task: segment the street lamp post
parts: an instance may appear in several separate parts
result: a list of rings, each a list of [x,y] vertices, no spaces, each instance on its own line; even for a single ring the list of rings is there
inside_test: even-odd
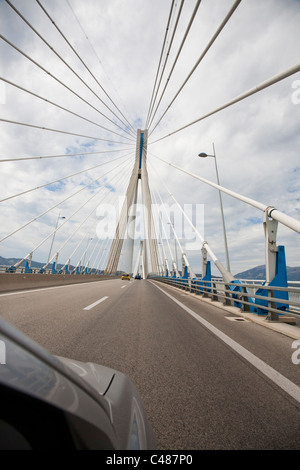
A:
[[[88,238],[87,243],[86,249],[85,249],[83,261],[82,266],[82,272],[84,272],[85,267],[84,263],[85,263],[86,254],[88,250],[90,244],[93,239],[94,238]]]
[[[63,219],[67,218],[63,216],[61,218],[60,214],[60,212],[57,218],[55,229],[53,235],[51,244],[48,257],[47,264],[49,263],[50,258],[52,250],[55,237],[58,225],[59,220],[60,218]]]
[[[176,265],[178,271],[178,260],[177,249],[177,245],[175,235],[174,238],[174,245],[175,251],[176,261]],[[173,222],[168,222],[169,225],[172,225],[173,229],[173,233],[175,229],[174,228],[174,219],[173,217]]]
[[[221,191],[219,189],[219,195],[220,205],[222,220],[223,232],[225,249],[226,263],[227,267],[227,271],[230,272],[230,266],[229,255],[227,239],[226,232],[224,215],[222,199]],[[209,155],[203,152],[198,155],[200,158],[213,157],[215,162],[216,175],[217,179],[217,183],[220,187],[219,175],[218,171],[216,153],[214,143],[213,145],[213,155]]]

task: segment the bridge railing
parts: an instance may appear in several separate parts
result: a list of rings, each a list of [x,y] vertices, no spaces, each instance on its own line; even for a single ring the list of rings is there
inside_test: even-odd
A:
[[[21,274],[25,273],[25,267],[20,267],[15,270],[15,273],[19,273]],[[0,266],[0,273],[6,273],[9,266],[5,266]],[[32,274],[37,274],[40,272],[40,268],[30,268]],[[45,270],[45,274],[51,274],[52,270],[51,269],[47,270],[49,269]]]
[[[41,274],[41,268],[34,268],[30,267],[28,272],[25,267],[18,267],[20,268],[16,268],[13,272],[15,273],[24,274]],[[59,268],[56,271],[56,273],[53,273],[53,269],[52,268],[48,268],[43,271],[43,274],[66,274],[65,271],[61,272]],[[89,270],[87,274],[84,267],[82,270],[79,274],[82,275],[91,274],[97,274],[93,270]],[[0,274],[8,272],[9,266],[4,265],[6,266],[0,266]],[[72,272],[71,269],[69,275],[75,274],[75,273],[72,268]],[[97,275],[99,275],[99,276],[104,273],[103,272],[102,270],[100,274],[99,272]]]
[[[237,307],[244,312],[251,312],[260,316],[264,316],[271,321],[280,321],[293,324],[296,324],[296,319],[300,314],[300,282],[291,282],[289,286],[285,288],[284,287],[268,286],[264,285],[262,281],[257,280],[226,283],[222,280],[218,278],[207,281],[201,281],[201,279],[191,279],[160,277],[153,277],[151,278],[196,295],[199,295],[205,298],[209,298],[213,301],[223,302],[224,305]]]

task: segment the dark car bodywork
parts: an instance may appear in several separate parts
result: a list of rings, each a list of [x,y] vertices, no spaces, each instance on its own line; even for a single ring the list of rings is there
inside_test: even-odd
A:
[[[0,368],[0,449],[50,449],[73,450],[139,450],[156,448],[155,436],[149,423],[139,393],[131,380],[125,374],[97,364],[80,362],[53,356],[9,324],[0,319],[0,343],[1,347]]]

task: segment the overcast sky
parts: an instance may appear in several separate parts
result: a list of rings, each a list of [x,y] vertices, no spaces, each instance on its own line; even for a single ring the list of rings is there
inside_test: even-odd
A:
[[[4,0],[0,0],[1,34],[7,39],[0,42],[1,71],[0,106],[2,119],[71,133],[75,135],[1,122],[0,159],[6,159],[94,152],[102,153],[69,157],[1,162],[1,200],[103,163],[107,164],[57,183],[1,202],[1,238],[49,210],[46,214],[2,242],[0,255],[6,257],[23,257],[48,237],[47,241],[34,251],[33,260],[47,261],[55,223],[66,224],[56,233],[52,255],[75,233],[60,253],[59,263],[65,263],[72,254],[71,263],[76,264],[91,241],[85,260],[94,259],[99,248],[108,250],[109,245],[98,243],[97,232],[98,219],[94,210],[100,204],[114,204],[126,189],[135,154],[135,141],[126,127],[128,120],[134,129],[145,127],[172,1],[165,0],[39,0],[79,56],[75,54],[35,0],[10,0],[12,4],[53,49],[49,48],[42,40]],[[166,204],[174,204],[153,170],[151,164],[182,206],[204,209],[203,235],[220,261],[225,264],[223,236],[218,191],[156,159],[154,155],[215,182],[216,174],[213,158],[200,159],[196,156],[201,152],[212,153],[214,142],[221,185],[281,211],[299,220],[300,216],[300,74],[297,73],[233,106],[149,146],[148,154],[150,183],[155,195],[157,188]],[[300,25],[300,0],[242,0],[225,27],[149,138],[149,143],[164,137],[299,62]],[[232,6],[234,0],[202,0],[152,124],[152,129],[169,105]],[[223,202],[231,268],[234,274],[264,263],[264,234],[261,211],[223,194]],[[168,77],[197,1],[185,0],[158,94],[158,99]],[[299,234],[279,225],[277,243],[286,247],[287,266],[300,266]],[[201,272],[201,242],[186,253],[195,272]],[[175,0],[166,44],[168,49],[181,1]],[[61,204],[57,204],[81,189],[79,193]]]

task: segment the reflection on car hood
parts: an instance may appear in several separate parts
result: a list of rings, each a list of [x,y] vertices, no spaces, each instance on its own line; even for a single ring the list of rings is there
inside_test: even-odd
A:
[[[111,383],[114,377],[115,373],[113,369],[97,364],[90,362],[86,363],[70,359],[58,356],[56,357],[92,387],[98,391],[102,395],[104,395]]]

